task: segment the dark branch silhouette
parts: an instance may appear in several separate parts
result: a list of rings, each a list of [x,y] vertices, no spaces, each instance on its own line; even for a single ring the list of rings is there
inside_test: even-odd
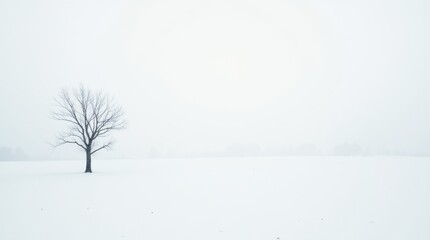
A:
[[[78,90],[71,91],[64,89],[55,100],[58,108],[53,113],[53,119],[68,123],[68,129],[57,137],[57,143],[53,146],[57,147],[66,144],[75,144],[81,148],[86,152],[86,168],[85,172],[92,172],[91,167],[91,156],[95,153],[103,149],[109,149],[113,143],[111,139],[105,142],[99,141],[109,136],[111,130],[123,129],[126,123],[124,119],[124,110],[118,105],[117,105],[113,98],[100,92],[95,93],[81,86]]]

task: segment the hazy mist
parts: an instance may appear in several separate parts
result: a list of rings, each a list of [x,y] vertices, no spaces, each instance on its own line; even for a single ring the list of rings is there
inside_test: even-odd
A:
[[[313,1],[112,1],[0,1],[0,159],[63,159],[84,157],[75,146],[53,149],[49,144],[65,125],[50,118],[55,105],[53,100],[62,88],[75,88],[81,84],[113,95],[124,108],[128,124],[127,129],[114,134],[115,145],[112,151],[100,153],[101,158],[175,157],[312,154],[395,154],[430,155],[430,38],[429,23],[430,1]]]

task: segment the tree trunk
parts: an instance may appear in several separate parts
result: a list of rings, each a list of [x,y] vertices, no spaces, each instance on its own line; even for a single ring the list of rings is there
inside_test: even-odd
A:
[[[91,153],[92,152],[88,151],[86,153],[86,168],[85,173],[92,173],[91,166]]]

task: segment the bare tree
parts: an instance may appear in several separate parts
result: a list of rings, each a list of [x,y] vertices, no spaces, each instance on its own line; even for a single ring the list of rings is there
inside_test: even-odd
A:
[[[85,172],[91,173],[91,156],[95,153],[103,149],[109,149],[113,144],[112,140],[106,138],[112,130],[123,129],[125,126],[124,113],[121,107],[115,102],[113,98],[100,92],[95,93],[81,86],[79,89],[71,91],[64,89],[55,100],[57,108],[53,113],[53,118],[57,120],[63,121],[68,123],[67,130],[60,134],[57,138],[57,142],[54,146],[60,146],[66,144],[75,144],[84,150],[86,154],[86,167]]]

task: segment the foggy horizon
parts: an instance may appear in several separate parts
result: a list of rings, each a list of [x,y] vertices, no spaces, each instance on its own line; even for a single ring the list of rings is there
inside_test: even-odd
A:
[[[23,0],[1,0],[0,5],[0,170],[0,239],[40,240],[89,239],[262,240],[311,239],[334,240],[356,239],[379,240],[430,239],[430,39],[430,1],[382,0],[210,0],[95,0],[91,1]]]
[[[128,124],[127,129],[113,134],[115,144],[111,151],[97,153],[96,158],[144,158],[303,155],[430,155],[430,113],[428,109],[430,84],[428,13],[430,3],[423,1],[313,1],[226,1],[206,2],[188,1],[86,1],[60,2],[4,1],[0,3],[0,58],[1,70],[0,107],[3,116],[0,128],[0,160],[11,159],[42,160],[83,158],[81,151],[72,146],[53,149],[50,145],[65,125],[52,119],[51,113],[55,108],[54,99],[63,88],[73,89],[82,84],[95,91],[100,90],[112,96],[123,106]]]

